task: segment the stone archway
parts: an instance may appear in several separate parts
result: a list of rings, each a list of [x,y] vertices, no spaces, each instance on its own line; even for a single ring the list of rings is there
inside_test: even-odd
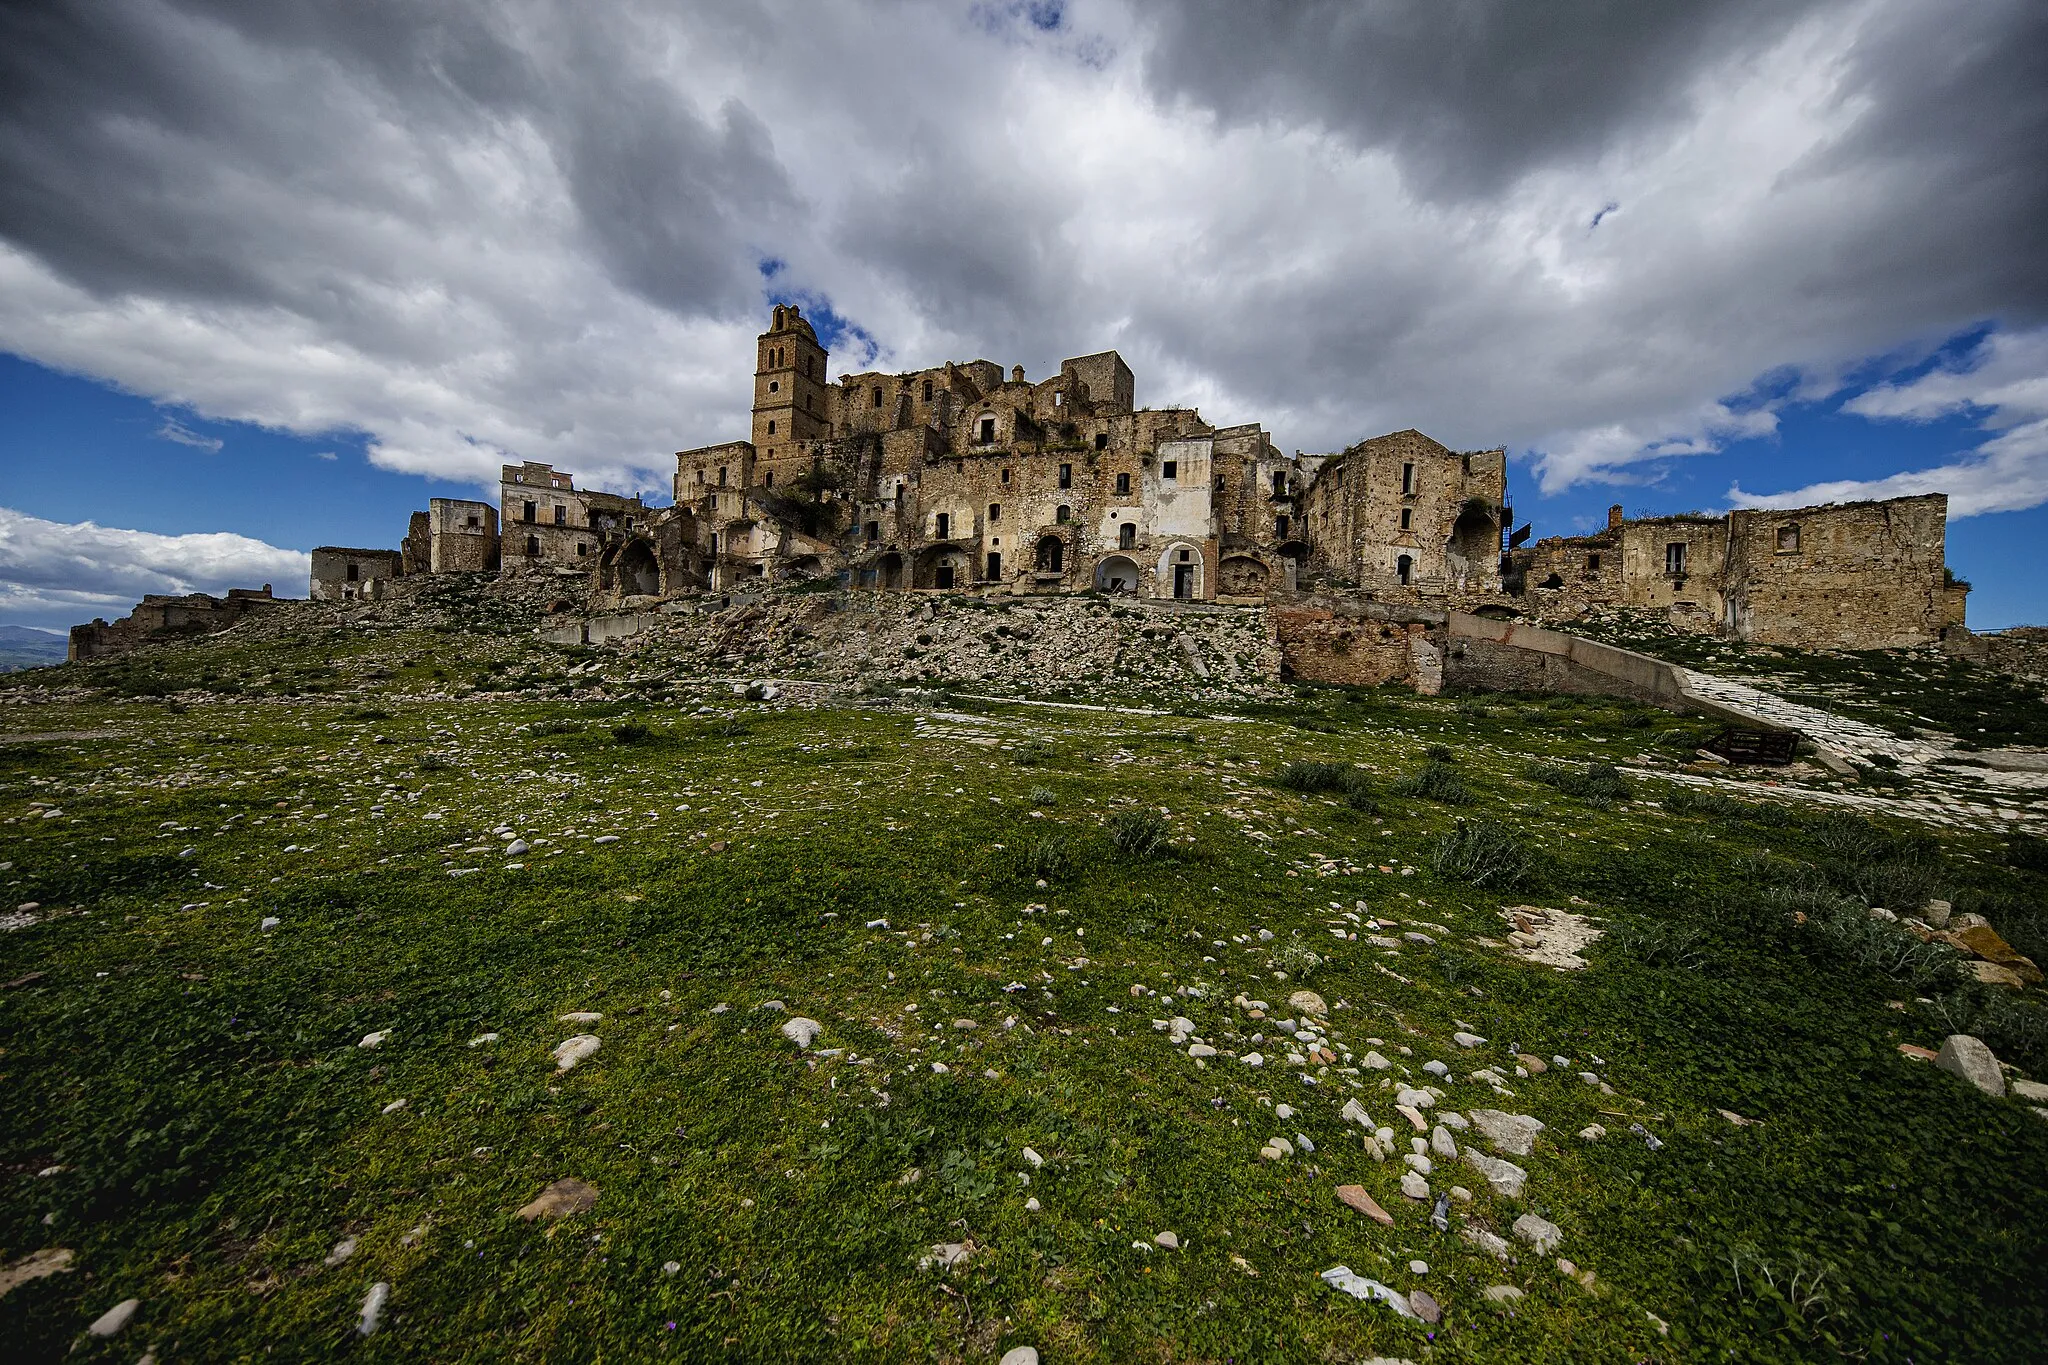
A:
[[[882,556],[878,563],[879,586],[886,590],[898,590],[904,586],[904,561],[901,555],[893,551]]]
[[[1044,574],[1062,574],[1065,570],[1066,546],[1060,536],[1047,534],[1040,538],[1034,552],[1034,572]]]
[[[1141,573],[1135,561],[1124,555],[1112,555],[1100,560],[1093,573],[1093,585],[1099,591],[1113,595],[1135,596],[1138,592],[1141,580]]]
[[[621,596],[659,596],[662,591],[662,576],[659,562],[650,543],[643,540],[635,540],[622,549],[616,563],[616,582]]]
[[[1156,580],[1162,594],[1181,600],[1201,600],[1204,596],[1203,561],[1200,549],[1185,542],[1172,542],[1162,551],[1156,566]]]
[[[920,554],[915,565],[913,587],[920,589],[945,591],[963,589],[971,580],[971,566],[966,552],[954,546],[934,546]]]

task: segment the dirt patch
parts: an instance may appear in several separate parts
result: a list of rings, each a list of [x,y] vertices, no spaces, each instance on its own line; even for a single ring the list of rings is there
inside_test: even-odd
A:
[[[1522,960],[1560,970],[1581,970],[1588,965],[1580,953],[1605,933],[1585,916],[1568,911],[1527,905],[1508,907],[1501,912],[1509,927],[1508,941],[1511,953]]]

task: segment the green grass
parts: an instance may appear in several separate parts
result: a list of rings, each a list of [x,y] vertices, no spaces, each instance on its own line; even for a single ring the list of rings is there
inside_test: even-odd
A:
[[[1490,699],[1485,707],[1378,690],[1316,689],[1219,718],[1062,712],[948,699],[992,740],[912,737],[913,704],[779,710],[680,682],[659,702],[525,690],[428,701],[429,672],[549,677],[580,659],[494,636],[474,648],[344,657],[325,692],[189,699],[181,711],[139,692],[16,697],[11,732],[114,734],[0,746],[0,884],[38,920],[1,936],[0,1003],[0,1260],[68,1246],[81,1267],[0,1298],[0,1336],[20,1360],[173,1358],[986,1360],[1027,1341],[1056,1361],[2029,1360],[2048,1331],[2048,1123],[1896,1052],[1969,1027],[2034,1076],[2048,1075],[2043,1009],[1963,982],[1863,907],[1930,888],[2028,934],[2048,881],[2033,844],[1816,813],[1776,801],[1706,800],[1654,780],[1570,795],[1634,753],[1685,753],[1698,723],[1600,699]],[[1379,1073],[1287,1064],[1287,1040],[1231,999],[1285,1000],[1304,980],[1331,1003],[1330,1036],[1411,1069],[1447,1061],[1444,1108],[1500,1107],[1545,1121],[1523,1199],[1500,1199],[1462,1165],[1432,1177],[1479,1192],[1439,1234],[1337,1114],[1348,1096],[1403,1132]],[[1609,929],[1572,975],[1524,964],[1499,947],[1502,906],[1573,901]],[[1504,1267],[1457,1236],[1462,1221],[1505,1233],[1523,1211],[1555,1220],[1594,1293],[1524,1250]],[[1447,1305],[1434,1330],[1333,1293],[1315,1277],[1337,1263]],[[600,1187],[597,1208],[548,1228],[513,1216],[550,1181],[570,1175]],[[225,643],[144,659],[134,677],[250,672]],[[1264,1052],[1259,1070],[1220,1056],[1199,1068],[1149,1022],[1182,1014],[1225,1053]],[[85,1323],[131,1294],[144,1306],[121,1338],[77,1346]],[[768,999],[823,1023],[822,1058],[782,1039]],[[394,1286],[383,1332],[351,1340],[362,1295],[375,1280]],[[1336,1203],[1335,1185],[1359,1182],[1397,1218],[1385,1229]],[[977,1253],[950,1273],[916,1268],[933,1243],[972,1240]],[[548,1050],[587,1028],[603,1050],[559,1075]],[[1262,1163],[1264,1140],[1300,1133],[1316,1153]],[[1435,941],[1372,947],[1364,918]],[[1458,805],[1403,781],[1433,770],[1463,793]],[[1573,1063],[1515,1079],[1515,1050]],[[1482,1064],[1509,1075],[1512,1099],[1467,1079]],[[1528,1291],[1510,1312],[1480,1294],[1502,1282]],[[312,637],[278,653],[293,670],[324,647]],[[337,1268],[321,1260],[347,1235],[360,1249]],[[1171,1228],[1181,1252],[1132,1249]],[[534,844],[508,861],[499,824]]]

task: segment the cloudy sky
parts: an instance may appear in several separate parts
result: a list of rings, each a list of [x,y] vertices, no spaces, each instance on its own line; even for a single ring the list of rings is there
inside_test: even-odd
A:
[[[1214,422],[1262,421],[1284,447],[1320,451],[1410,425],[1460,448],[1508,446],[1516,511],[1545,534],[1591,525],[1610,501],[1644,512],[1948,491],[1952,563],[1977,582],[1973,624],[2048,619],[2032,558],[2048,522],[2048,9],[2035,0],[1548,0],[1037,0],[719,0],[591,5],[520,0],[41,0],[0,10],[0,619],[52,626],[122,610],[139,592],[271,582],[297,592],[314,543],[396,544],[409,508],[492,481],[502,459],[545,459],[603,487],[663,489],[677,448],[744,435],[753,338],[772,299],[796,299],[826,323],[836,371],[986,357],[1044,375],[1064,356],[1115,346],[1137,370],[1141,403],[1195,403]]]

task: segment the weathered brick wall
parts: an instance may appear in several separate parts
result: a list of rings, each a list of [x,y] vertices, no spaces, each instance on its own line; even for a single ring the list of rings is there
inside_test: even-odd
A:
[[[1778,511],[1740,510],[1729,516],[1729,563],[1725,587],[1731,633],[1747,641],[1812,648],[1906,648],[1935,641],[1949,622],[1952,595],[1944,573],[1946,495]]]
[[[1505,496],[1505,455],[1501,451],[1455,452],[1419,432],[1409,430],[1369,439],[1322,463],[1295,504],[1312,546],[1312,567],[1340,582],[1354,584],[1385,600],[1422,604],[1452,594],[1483,593],[1498,583],[1499,510]],[[1400,561],[1408,559],[1408,582],[1401,582]]]
[[[1400,682],[1432,694],[1442,683],[1443,618],[1402,620],[1392,611],[1366,612],[1367,604],[1311,602],[1268,607],[1267,617],[1285,677],[1332,684],[1365,685]]]

